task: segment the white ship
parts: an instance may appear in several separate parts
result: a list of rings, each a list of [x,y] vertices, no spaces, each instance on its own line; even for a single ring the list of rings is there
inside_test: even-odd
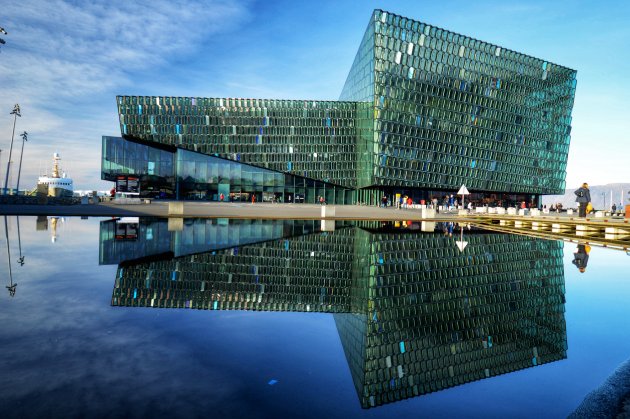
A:
[[[51,176],[46,175],[38,177],[38,192],[45,192],[47,190],[47,196],[64,197],[68,197],[73,195],[73,180],[67,177],[65,172],[62,172],[59,165],[60,157],[58,153],[54,153],[53,158],[53,167]]]

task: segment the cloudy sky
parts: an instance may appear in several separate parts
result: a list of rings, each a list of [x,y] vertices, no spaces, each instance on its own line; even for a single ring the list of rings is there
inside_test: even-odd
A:
[[[628,130],[623,128],[628,112],[630,57],[629,3],[622,1],[474,1],[421,2],[417,1],[360,1],[323,0],[315,2],[297,1],[158,0],[118,1],[25,0],[4,2],[0,16],[0,26],[7,29],[6,44],[0,47],[0,182],[4,182],[13,119],[9,114],[16,102],[22,107],[22,117],[17,120],[16,134],[27,130],[30,137],[25,149],[21,183],[22,188],[34,187],[37,175],[50,167],[52,152],[60,152],[65,171],[74,179],[76,189],[109,188],[100,178],[101,135],[120,135],[115,102],[115,95],[144,95],[318,99],[337,99],[373,9],[380,8],[579,70],[574,117],[566,186],[573,187],[587,180],[591,185],[630,181]],[[12,159],[17,169],[20,142],[15,142]]]

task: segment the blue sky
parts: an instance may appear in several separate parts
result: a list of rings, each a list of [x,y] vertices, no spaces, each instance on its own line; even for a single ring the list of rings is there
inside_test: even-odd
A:
[[[624,123],[628,118],[630,59],[630,3],[622,1],[453,1],[435,2],[413,1],[203,1],[181,0],[101,1],[28,0],[3,4],[0,25],[10,33],[3,37],[8,43],[0,48],[0,176],[3,183],[13,122],[9,113],[17,102],[23,108],[15,132],[28,131],[21,181],[23,187],[35,186],[37,174],[49,168],[53,151],[60,152],[65,171],[75,180],[75,189],[108,188],[108,183],[100,181],[101,135],[120,135],[115,102],[115,95],[146,95],[315,99],[337,99],[373,9],[380,8],[578,70],[578,83],[573,115],[572,137],[567,172],[568,188],[586,181],[593,185],[616,182],[630,182],[630,137]],[[16,140],[13,152],[15,185],[20,143]]]

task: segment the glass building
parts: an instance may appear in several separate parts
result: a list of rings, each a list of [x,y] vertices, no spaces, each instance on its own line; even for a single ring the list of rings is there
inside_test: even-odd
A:
[[[101,222],[101,247],[110,247],[109,258],[135,258],[119,261],[112,297],[112,306],[222,310],[288,311],[333,313],[341,342],[361,405],[367,408],[566,358],[567,342],[564,313],[565,299],[562,242],[511,235],[465,230],[468,245],[463,253],[455,246],[458,234],[420,233],[400,228],[380,228],[379,223],[361,223],[362,227],[342,226],[333,232],[319,232],[315,221],[209,220],[191,220],[180,232],[171,232],[171,248],[182,256],[166,252],[150,255],[130,252],[128,248],[112,246],[114,241],[127,242],[110,234],[115,221]],[[136,239],[138,248],[151,239],[165,221],[153,220],[144,223]],[[207,251],[200,251],[207,235],[222,236],[221,244],[206,240]],[[147,247],[148,252],[160,251]]]
[[[335,203],[377,203],[382,195],[405,194],[416,200],[443,196],[466,184],[476,200],[492,200],[502,204],[526,201],[535,203],[540,194],[563,194],[571,128],[571,115],[576,85],[576,71],[553,63],[377,9],[370,20],[338,101],[138,96],[117,96],[122,138],[103,137],[102,179],[114,181],[117,176],[142,175],[140,193],[182,199],[216,200],[220,194],[236,199],[280,200],[286,202],[314,202],[320,194]]]

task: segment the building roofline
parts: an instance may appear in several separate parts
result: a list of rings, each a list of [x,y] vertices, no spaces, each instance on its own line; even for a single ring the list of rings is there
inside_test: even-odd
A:
[[[179,99],[183,98],[192,99],[204,99],[221,100],[221,99],[242,100],[275,101],[298,103],[308,102],[327,103],[353,104],[364,103],[360,101],[343,101],[331,99],[292,99],[270,98],[255,98],[233,97],[215,97],[193,96],[180,96],[158,95],[134,95],[128,94],[126,95],[116,95],[117,99],[125,97],[162,98],[172,98]]]
[[[508,48],[489,42],[485,41],[466,35],[456,32],[425,22],[397,14],[386,10],[378,9],[373,9],[372,18],[378,12],[386,13],[397,17],[406,19],[410,21],[420,23],[429,26],[433,27],[436,29],[475,41],[497,48],[501,48],[501,50],[505,50],[520,56],[540,61],[542,63],[546,62],[552,65],[563,69],[568,70],[577,74],[577,70],[556,63],[549,60],[544,59],[540,58],[530,55]]]

